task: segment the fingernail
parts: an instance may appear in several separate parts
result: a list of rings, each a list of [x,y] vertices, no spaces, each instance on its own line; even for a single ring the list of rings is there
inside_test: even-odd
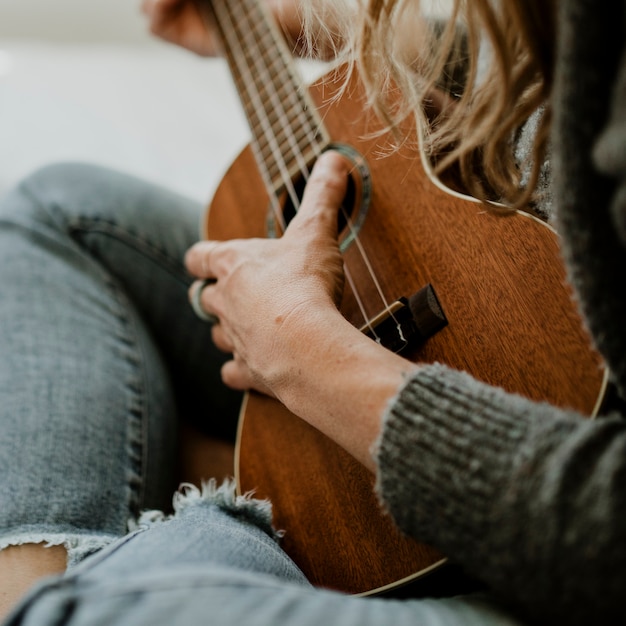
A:
[[[333,158],[331,151],[328,151],[319,156],[315,164],[314,169],[319,173],[323,173],[331,170],[335,168],[330,165]]]

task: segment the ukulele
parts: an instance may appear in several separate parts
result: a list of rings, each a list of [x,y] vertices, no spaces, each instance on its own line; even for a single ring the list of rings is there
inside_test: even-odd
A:
[[[348,280],[340,311],[373,338],[415,362],[442,362],[488,383],[525,396],[592,415],[598,410],[608,376],[582,325],[567,285],[554,230],[525,212],[499,212],[443,186],[432,174],[417,144],[391,150],[393,139],[366,105],[364,91],[357,75],[336,67],[309,88],[303,88],[290,53],[274,22],[257,0],[212,0],[209,9],[212,24],[216,27],[253,136],[250,143],[234,161],[216,191],[205,218],[205,236],[215,239],[279,236],[296,210],[313,161],[328,147],[340,151],[352,165],[350,192],[339,231]],[[356,594],[376,593],[424,576],[446,562],[444,554],[400,533],[381,509],[373,490],[374,477],[341,448],[272,399],[251,391],[246,394],[239,423],[235,472],[239,493],[252,492],[273,502],[275,527],[286,530],[281,544],[313,584]]]

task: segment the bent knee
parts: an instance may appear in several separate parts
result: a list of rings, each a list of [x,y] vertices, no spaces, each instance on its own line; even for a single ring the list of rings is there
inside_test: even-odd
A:
[[[105,190],[115,187],[114,179],[118,174],[102,167],[89,164],[68,162],[51,164],[36,170],[21,181],[14,190],[8,193],[0,204],[0,216],[6,219],[30,219],[59,226],[65,224],[78,214],[82,214],[91,205],[100,201]]]

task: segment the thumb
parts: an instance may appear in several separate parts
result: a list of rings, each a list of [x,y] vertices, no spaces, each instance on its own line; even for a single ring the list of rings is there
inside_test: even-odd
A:
[[[337,238],[337,217],[346,193],[349,173],[348,164],[344,157],[337,152],[327,151],[320,156],[314,166],[304,192],[300,208],[287,229],[285,234],[294,233],[305,230],[310,232],[312,228],[324,234]]]

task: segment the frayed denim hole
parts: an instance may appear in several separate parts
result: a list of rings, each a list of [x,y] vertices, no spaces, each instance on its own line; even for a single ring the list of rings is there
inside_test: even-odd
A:
[[[242,495],[237,495],[235,481],[227,478],[219,487],[215,479],[210,479],[198,487],[189,483],[183,483],[173,497],[174,515],[167,515],[159,511],[150,510],[144,511],[132,526],[139,527],[168,520],[184,511],[189,507],[202,503],[213,504],[234,518],[243,520],[256,526],[271,538],[278,542],[285,532],[275,530],[272,524],[272,506],[269,500],[255,499],[253,492]]]

